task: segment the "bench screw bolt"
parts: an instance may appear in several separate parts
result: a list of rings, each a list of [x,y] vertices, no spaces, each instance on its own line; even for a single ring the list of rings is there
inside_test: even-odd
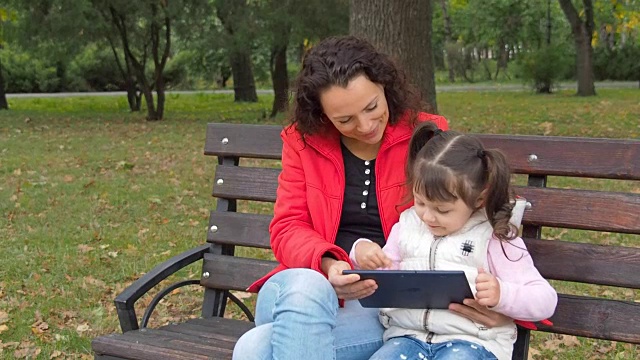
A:
[[[215,225],[213,225],[210,227],[210,231],[215,233],[216,232],[218,231],[218,227]]]
[[[218,179],[216,183],[218,185],[222,185],[224,183],[223,179]]]
[[[537,155],[533,154],[530,154],[528,158],[528,161],[531,162],[536,161],[538,159]]]
[[[229,140],[229,139],[225,137],[225,139],[224,137],[221,141],[221,143],[224,145],[228,144]]]
[[[531,209],[532,207],[532,203],[527,201],[525,204],[525,208],[527,209]]]
[[[210,274],[209,272],[203,272],[202,276],[206,279],[209,278]]]

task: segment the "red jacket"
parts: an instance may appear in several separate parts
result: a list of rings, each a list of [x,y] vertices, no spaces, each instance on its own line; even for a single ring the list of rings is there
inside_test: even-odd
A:
[[[276,258],[280,264],[272,271],[249,287],[248,291],[257,292],[271,275],[288,268],[310,268],[321,272],[321,258],[326,253],[330,253],[336,258],[350,263],[348,254],[342,249],[334,244],[340,221],[345,188],[345,173],[340,144],[340,134],[334,127],[330,134],[315,135],[307,136],[305,145],[299,133],[292,127],[287,127],[280,133],[283,140],[282,161],[282,171],[280,175],[274,211],[274,217],[270,225],[271,245]],[[400,213],[412,204],[402,204],[405,193],[405,166],[409,141],[413,128],[405,115],[396,125],[387,124],[375,164],[376,188],[378,204],[384,236],[387,238],[393,225],[398,221]],[[442,130],[448,130],[447,120],[442,116],[420,113],[419,120],[433,120]]]

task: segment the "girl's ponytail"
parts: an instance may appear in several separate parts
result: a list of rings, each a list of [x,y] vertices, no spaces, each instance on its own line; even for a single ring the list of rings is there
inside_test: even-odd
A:
[[[436,124],[430,121],[426,121],[417,125],[410,140],[408,156],[406,169],[407,173],[407,179],[411,178],[412,169],[418,154],[425,144],[437,134],[442,131],[438,128]]]
[[[485,209],[489,220],[494,230],[494,234],[498,239],[506,241],[517,237],[517,230],[514,225],[509,222],[511,215],[513,206],[511,203],[510,172],[508,163],[503,153],[496,149],[489,150],[478,150],[478,156],[482,158],[487,171],[487,176],[485,202]]]

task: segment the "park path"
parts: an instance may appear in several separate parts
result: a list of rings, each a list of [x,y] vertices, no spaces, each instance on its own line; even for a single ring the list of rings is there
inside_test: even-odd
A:
[[[518,84],[472,84],[467,83],[463,84],[449,84],[436,86],[436,92],[489,92],[512,91],[532,91],[529,86]],[[66,97],[89,96],[126,96],[126,92],[120,91],[112,92],[78,92],[56,93],[22,93],[6,94],[7,98],[47,98]],[[610,82],[595,82],[596,89],[617,88],[638,88],[640,84],[636,81],[614,81]],[[220,90],[167,91],[167,94],[194,94],[201,93],[224,94],[233,94],[233,89],[224,89]],[[557,87],[562,90],[576,89],[576,82],[563,82]],[[270,94],[274,92],[269,89],[258,89],[257,94]]]

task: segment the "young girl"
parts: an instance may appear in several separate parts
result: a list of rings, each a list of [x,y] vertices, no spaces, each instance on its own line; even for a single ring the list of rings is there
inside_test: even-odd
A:
[[[414,206],[401,213],[399,222],[394,225],[384,248],[373,242],[360,239],[353,245],[351,256],[355,266],[365,269],[385,268],[407,270],[463,270],[478,303],[512,318],[527,321],[539,321],[550,317],[555,311],[557,296],[555,291],[536,269],[523,241],[517,235],[519,219],[512,220],[513,202],[510,196],[510,171],[504,155],[498,150],[486,150],[477,138],[452,131],[440,131],[433,123],[427,122],[418,126],[411,138],[407,168],[407,181],[413,193]],[[370,359],[510,359],[517,332],[514,322],[491,329],[447,310],[429,309],[395,309],[381,309],[379,319],[385,329],[384,336],[385,344]]]

